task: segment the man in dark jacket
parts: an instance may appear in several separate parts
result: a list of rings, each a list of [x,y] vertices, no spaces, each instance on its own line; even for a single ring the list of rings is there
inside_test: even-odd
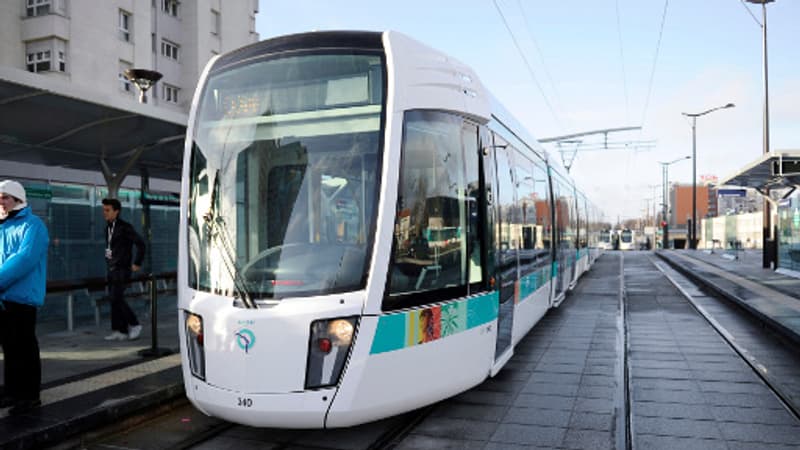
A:
[[[108,268],[107,277],[109,284],[111,303],[111,317],[112,333],[105,337],[105,340],[133,340],[138,338],[142,329],[134,313],[124,298],[124,293],[132,273],[140,269],[145,254],[145,242],[134,229],[131,224],[119,218],[121,207],[119,200],[110,198],[102,199],[103,209],[103,216],[107,223],[105,256]],[[136,257],[133,257],[133,246],[136,246]]]
[[[22,184],[12,180],[0,181],[0,343],[4,356],[4,382],[5,392],[0,399],[0,408],[11,407],[9,415],[22,414],[40,406],[41,365],[39,349],[35,331],[37,310],[43,304],[46,290],[46,269],[49,238],[46,227],[42,221],[32,213],[26,202],[26,194]]]

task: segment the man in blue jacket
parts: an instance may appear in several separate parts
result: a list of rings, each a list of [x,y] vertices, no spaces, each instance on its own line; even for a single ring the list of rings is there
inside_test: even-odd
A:
[[[26,193],[21,184],[11,180],[0,181],[0,341],[4,355],[4,378],[5,392],[0,399],[0,408],[11,407],[8,414],[15,415],[24,413],[40,406],[41,365],[39,348],[35,332],[37,308],[43,304],[46,291],[46,268],[49,239],[47,229],[41,220],[32,213],[26,202]]]

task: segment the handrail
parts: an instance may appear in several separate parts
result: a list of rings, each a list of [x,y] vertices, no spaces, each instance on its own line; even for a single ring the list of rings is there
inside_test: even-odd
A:
[[[128,283],[137,282],[149,282],[149,288],[151,331],[151,348],[140,352],[140,356],[151,357],[159,357],[170,353],[169,349],[162,349],[158,347],[158,309],[157,305],[158,297],[157,280],[171,280],[177,278],[177,273],[173,271],[158,274],[144,273],[138,274],[130,279]],[[67,292],[67,328],[70,332],[74,330],[73,307],[74,295],[72,291],[85,289],[94,290],[105,289],[109,284],[105,277],[90,277],[78,280],[55,280],[47,283],[47,294],[61,292]],[[99,326],[99,311],[96,305],[95,310],[95,319]]]
[[[47,282],[46,289],[47,294],[84,289],[95,290],[100,290],[106,288],[109,284],[106,277],[89,277],[85,278],[72,280],[55,280]],[[129,282],[145,282],[151,280],[151,278],[168,280],[177,278],[177,271],[158,273],[151,275],[144,273],[138,274],[130,278]]]

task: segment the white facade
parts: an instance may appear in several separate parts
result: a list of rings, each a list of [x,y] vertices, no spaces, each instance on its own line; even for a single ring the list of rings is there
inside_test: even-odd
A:
[[[151,69],[162,73],[163,77],[148,95],[148,103],[162,110],[187,114],[196,83],[204,66],[211,57],[257,41],[259,37],[255,30],[255,15],[258,11],[258,0],[1,0],[0,5],[0,67],[34,72],[39,76],[64,80],[58,85],[67,86],[66,96],[75,97],[76,93],[91,90],[97,97],[126,98],[136,101],[137,89],[122,80],[120,75],[125,68]]]

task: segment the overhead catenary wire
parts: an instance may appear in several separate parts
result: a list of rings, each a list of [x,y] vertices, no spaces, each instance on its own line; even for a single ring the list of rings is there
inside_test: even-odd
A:
[[[619,0],[615,0],[615,5],[617,29],[622,74],[624,95],[625,103],[626,123],[629,122],[629,97],[628,90],[626,73],[624,52],[622,34],[621,21],[619,9]]]
[[[495,0],[493,2],[500,16],[502,21],[510,36],[527,69],[529,74],[540,93],[548,109],[558,126],[563,130],[564,126],[545,93],[533,70],[531,65],[527,58],[510,26],[497,1]]]
[[[665,0],[661,21],[657,43],[649,80],[648,85],[647,93],[640,123],[641,126],[644,126],[652,92],[653,83],[655,75],[663,34],[665,24],[667,15],[669,0]]]
[[[552,89],[555,94],[555,98],[558,105],[564,105],[556,84],[553,79],[548,69],[545,61],[544,54],[539,46],[537,41],[532,32],[532,28],[529,21],[524,7],[521,0],[517,0],[518,7],[521,11],[527,34],[534,46],[539,56],[542,68]]]
[[[740,0],[740,1],[742,5],[748,13],[759,26],[759,27],[763,27],[763,25],[753,13],[746,5],[744,0]]]

